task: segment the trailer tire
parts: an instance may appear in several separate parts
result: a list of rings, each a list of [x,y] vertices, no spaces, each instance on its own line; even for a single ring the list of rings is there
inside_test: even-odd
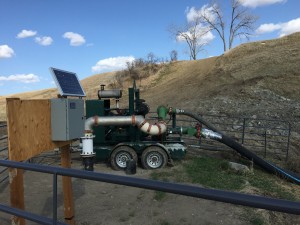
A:
[[[148,169],[156,169],[165,167],[166,163],[167,165],[168,157],[165,151],[161,147],[157,146],[149,146],[151,147],[147,147],[143,152],[141,157],[141,161],[143,168]]]
[[[116,148],[115,148],[112,153],[110,159],[111,165],[114,170],[124,170],[126,167],[126,162],[130,160],[137,162],[137,155],[133,148],[132,148],[128,146],[120,146]]]

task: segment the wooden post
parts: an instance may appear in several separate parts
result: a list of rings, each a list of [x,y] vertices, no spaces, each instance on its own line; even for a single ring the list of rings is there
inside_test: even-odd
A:
[[[46,151],[52,150],[58,147],[61,147],[61,161],[62,167],[70,168],[70,141],[64,141],[58,142],[52,141],[51,134],[51,107],[50,100],[21,100],[18,98],[9,98],[6,100],[7,120],[8,136],[9,156],[9,160],[20,161],[24,161]],[[10,185],[10,200],[12,208],[17,208],[23,210],[25,209],[24,197],[23,170],[19,169],[9,169]],[[71,177],[63,177],[64,208],[66,222],[70,224],[75,224],[74,219],[74,209]],[[17,225],[25,225],[25,220],[15,216],[12,219],[12,224]]]
[[[65,222],[71,225],[75,224],[74,215],[74,206],[73,197],[72,182],[71,177],[62,176],[63,193],[64,201],[64,212]],[[71,168],[70,146],[69,144],[62,147],[61,148],[61,164],[63,168]]]
[[[9,168],[9,172],[10,194],[10,199],[11,207],[16,208],[23,210],[25,209],[24,196],[23,172],[23,169]],[[15,216],[11,216],[11,223],[14,225],[26,225],[25,219],[20,217]],[[12,133],[16,133],[16,131],[13,126],[13,120],[12,118],[8,118],[7,126],[8,134]],[[9,152],[11,151],[12,147],[12,141],[13,141],[10,137],[10,135],[8,135],[8,142]],[[7,102],[11,102],[15,100],[18,101],[21,99],[17,98],[12,98],[7,100]],[[15,160],[14,157],[13,159],[10,153],[9,155],[9,160]],[[7,112],[8,114],[8,110],[7,108]]]
[[[16,208],[23,210],[25,209],[24,199],[24,195],[23,176],[23,171],[22,169],[10,168],[9,171],[10,191],[10,197],[11,207]],[[13,225],[24,225],[26,224],[25,219],[20,217],[14,216],[12,216],[11,221]]]

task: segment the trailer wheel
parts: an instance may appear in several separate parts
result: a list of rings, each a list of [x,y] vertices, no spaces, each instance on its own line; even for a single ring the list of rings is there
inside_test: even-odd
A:
[[[161,148],[157,146],[150,146],[143,151],[141,158],[142,166],[146,169],[155,169],[164,167],[167,163],[168,159],[166,152]]]
[[[126,162],[129,160],[135,160],[133,161],[137,162],[137,155],[133,148],[132,148],[128,146],[120,146],[113,150],[113,151],[110,158],[111,165],[114,170],[124,170],[126,167]]]

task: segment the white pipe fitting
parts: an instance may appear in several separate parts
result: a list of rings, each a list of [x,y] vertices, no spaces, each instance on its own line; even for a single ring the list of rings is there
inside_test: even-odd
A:
[[[82,153],[80,155],[83,157],[91,157],[95,155],[94,151],[93,150],[93,138],[96,136],[91,135],[87,136],[86,134],[86,136],[81,138],[82,140]]]
[[[160,135],[166,132],[167,128],[166,124],[163,122],[159,122],[153,125],[146,121],[143,116],[136,116],[135,119],[135,125],[143,132],[152,135]]]

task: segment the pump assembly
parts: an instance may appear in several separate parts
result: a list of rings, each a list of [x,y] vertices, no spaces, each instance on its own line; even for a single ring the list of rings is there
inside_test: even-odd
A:
[[[222,138],[220,134],[211,130],[202,127],[198,125],[195,127],[178,127],[176,124],[176,115],[184,111],[161,106],[157,107],[157,122],[149,121],[144,117],[149,113],[150,109],[143,99],[140,99],[140,93],[134,82],[133,87],[128,89],[129,103],[128,108],[119,108],[119,100],[122,95],[122,91],[117,89],[109,90],[105,90],[103,84],[98,92],[99,100],[86,100],[86,118],[84,130],[84,137],[81,138],[82,142],[82,154],[85,170],[93,170],[93,163],[95,160],[108,160],[114,170],[122,170],[126,168],[128,161],[133,160],[135,161],[140,160],[142,165],[145,169],[155,169],[163,167],[167,164],[172,165],[174,159],[182,159],[186,153],[186,145],[182,139],[182,135],[187,135],[194,136],[199,138],[200,136],[217,140]],[[172,125],[168,126],[166,122],[168,117],[172,118]],[[111,99],[116,99],[116,106],[111,108]]]
[[[83,160],[84,169],[94,171],[94,163],[97,161],[108,161],[114,170],[125,170],[129,165],[131,166],[139,161],[144,169],[156,169],[161,168],[167,165],[173,165],[173,159],[181,159],[185,158],[187,146],[183,139],[183,135],[193,136],[197,138],[209,138],[220,142],[228,146],[266,170],[298,184],[300,184],[300,178],[296,175],[266,161],[231,138],[219,131],[213,126],[201,117],[191,112],[181,109],[163,106],[157,106],[157,117],[146,117],[150,111],[150,107],[144,100],[140,98],[140,92],[133,81],[133,86],[128,89],[128,107],[121,108],[119,102],[123,92],[119,89],[105,90],[105,85],[101,85],[98,95],[98,99],[88,100],[83,101],[82,99],[74,100],[63,99],[51,101],[51,111],[52,139],[56,141],[62,141],[80,138],[82,143],[81,156]],[[68,91],[66,95],[84,97],[85,94],[79,82],[75,82],[79,88],[70,89],[65,81],[69,76],[73,77],[73,87],[75,87],[74,82],[77,78],[72,72],[68,76],[68,72],[52,68],[54,72],[57,83],[61,82],[63,85],[58,89]],[[183,115],[195,119],[198,123],[194,126],[181,127],[177,125],[176,115]],[[83,108],[85,108],[85,121],[83,113]],[[115,106],[110,105],[115,99]],[[60,91],[63,97],[64,92]],[[82,105],[85,101],[85,107]]]
[[[149,113],[150,109],[143,99],[140,99],[140,93],[134,82],[133,87],[128,89],[128,108],[119,108],[119,100],[122,95],[122,91],[117,89],[111,90],[105,90],[103,84],[98,92],[99,100],[86,100],[86,118],[84,130],[84,136],[81,138],[82,142],[82,155],[85,170],[93,170],[93,162],[96,160],[108,160],[114,170],[122,170],[126,168],[128,162],[133,160],[136,162],[140,159],[142,166],[146,169],[155,169],[163,167],[168,164],[172,165],[174,159],[183,159],[186,153],[186,145],[182,138],[182,135],[194,136],[198,138],[203,137],[219,140],[223,137],[218,133],[208,129],[202,128],[199,124],[194,127],[178,127],[176,123],[176,114],[184,114],[184,110],[174,109],[170,107],[160,106],[157,109],[157,119],[155,122],[146,120],[145,116]],[[116,98],[116,106],[111,108],[111,100]],[[171,118],[172,124],[170,126],[165,122]]]
[[[184,142],[181,138],[181,133],[174,122],[173,127],[168,127],[165,121],[168,109],[161,106],[158,109],[158,120],[154,122],[146,119],[145,116],[149,113],[150,109],[143,99],[140,99],[140,93],[134,82],[134,86],[128,89],[128,108],[119,108],[119,99],[122,95],[122,91],[117,89],[111,90],[105,90],[103,84],[98,92],[99,100],[86,100],[86,118],[84,130],[84,137],[82,137],[82,156],[84,160],[84,165],[85,169],[90,170],[94,169],[91,163],[95,160],[108,160],[114,170],[118,170],[125,169],[127,161],[132,160],[136,161],[140,159],[143,167],[147,169],[155,169],[163,167],[168,163],[171,164],[173,159],[181,159],[185,156],[186,150],[186,146]],[[116,99],[116,106],[111,108],[111,99]],[[91,144],[84,144],[88,141]],[[171,137],[169,134],[173,134]]]

